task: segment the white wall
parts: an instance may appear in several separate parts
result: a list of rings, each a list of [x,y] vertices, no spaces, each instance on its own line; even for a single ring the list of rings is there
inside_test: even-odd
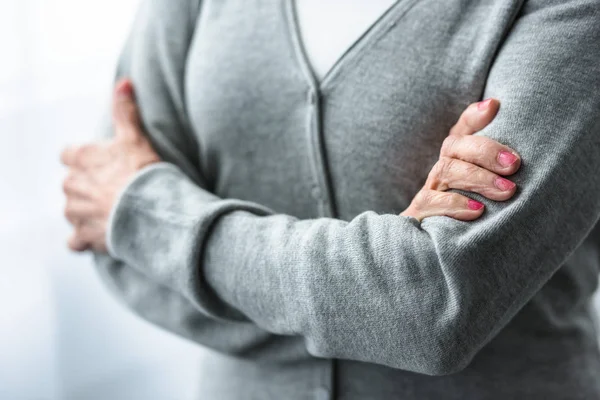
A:
[[[97,278],[89,257],[75,255],[67,250],[65,242],[71,230],[61,216],[64,202],[60,184],[65,171],[59,163],[59,151],[68,143],[86,141],[92,137],[108,101],[115,63],[137,5],[138,0],[105,0],[96,2],[76,0],[0,0],[0,400],[84,400],[191,399],[199,379],[195,372],[201,349],[147,324],[126,310],[110,296]]]

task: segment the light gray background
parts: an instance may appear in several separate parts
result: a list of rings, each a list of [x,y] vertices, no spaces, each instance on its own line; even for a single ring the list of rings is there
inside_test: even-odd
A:
[[[59,151],[70,142],[84,142],[92,137],[109,98],[115,62],[139,0],[106,0],[99,2],[72,0],[0,0],[0,135],[2,139],[0,150],[0,400],[85,400],[190,399],[200,380],[196,374],[197,363],[204,350],[147,324],[130,313],[112,298],[97,278],[89,256],[70,254],[65,245],[70,230],[62,215],[64,201],[60,186],[65,170],[59,163]]]
[[[58,161],[60,150],[68,143],[85,141],[91,138],[108,100],[116,57],[122,44],[139,0],[107,0],[100,2],[72,0],[0,0],[0,133],[3,145],[0,151],[0,398],[15,400],[85,400],[190,399],[202,379],[196,375],[195,368],[205,350],[149,325],[128,312],[111,297],[96,277],[89,257],[68,252],[65,243],[70,231],[62,216],[64,201],[60,187],[65,171]]]

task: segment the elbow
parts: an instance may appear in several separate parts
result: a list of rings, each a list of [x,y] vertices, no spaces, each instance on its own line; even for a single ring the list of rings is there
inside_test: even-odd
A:
[[[456,332],[445,331],[432,333],[432,330],[424,329],[420,334],[408,333],[402,329],[396,329],[392,332],[375,332],[371,331],[369,336],[359,332],[347,337],[330,337],[326,340],[308,340],[306,344],[309,354],[317,357],[342,359],[372,363],[421,374],[432,376],[444,376],[459,373],[468,367],[480,347],[470,345],[464,336]]]
[[[394,364],[392,367],[430,376],[445,376],[459,373],[466,369],[471,363],[477,351],[473,346],[464,340],[464,336],[456,332],[440,332],[433,334],[424,334],[420,336],[420,341],[407,344],[415,349],[410,353],[410,357],[405,357],[407,343],[402,344],[404,348],[398,347],[389,350],[394,351],[396,355]]]
[[[440,279],[436,284],[428,282],[426,295],[409,286],[402,291],[389,290],[393,283],[385,284],[385,290],[371,290],[362,295],[344,296],[344,302],[324,296],[326,303],[319,296],[318,301],[309,301],[311,317],[298,332],[304,337],[309,354],[317,357],[343,359],[383,365],[393,368],[431,376],[443,376],[457,374],[466,369],[491,335],[491,330],[497,322],[487,315],[485,320],[479,320],[482,310],[474,300],[473,291],[463,287],[451,290],[445,280]]]
[[[461,351],[458,346],[454,348],[446,348],[443,353],[437,354],[429,354],[427,357],[425,362],[412,372],[420,373],[431,376],[444,376],[456,374],[461,372],[468,367],[474,357],[470,352],[462,350]]]

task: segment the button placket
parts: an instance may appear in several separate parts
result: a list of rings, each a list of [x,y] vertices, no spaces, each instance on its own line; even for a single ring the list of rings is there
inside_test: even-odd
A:
[[[294,1],[281,2],[285,8],[286,19],[295,53],[302,72],[308,84],[306,101],[307,117],[306,133],[309,146],[311,168],[313,175],[312,180],[311,194],[317,203],[319,216],[335,217],[336,213],[332,197],[331,188],[328,184],[328,172],[325,163],[324,149],[322,143],[321,120],[320,105],[321,101],[320,84],[316,79],[308,63],[295,24]],[[335,360],[320,360],[321,367],[315,370],[316,384],[313,394],[317,400],[329,400],[334,396],[335,368]]]
[[[309,111],[307,131],[312,145],[314,176],[315,180],[311,189],[311,194],[318,204],[319,214],[322,216],[333,216],[333,210],[331,209],[328,197],[329,195],[326,180],[326,167],[323,163],[323,150],[320,141],[322,140],[321,136],[320,115],[320,103],[319,94],[317,88],[313,87],[307,91],[307,101],[309,104]]]
[[[315,90],[310,89],[308,93],[308,100],[309,104],[313,107],[316,107],[317,99],[317,95],[315,91]]]

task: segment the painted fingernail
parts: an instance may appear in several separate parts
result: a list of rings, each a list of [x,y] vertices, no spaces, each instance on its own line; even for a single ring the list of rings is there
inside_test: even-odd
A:
[[[118,87],[117,88],[117,96],[120,98],[127,98],[132,96],[133,90],[132,86],[130,82],[131,81],[122,81]]]
[[[472,210],[479,210],[484,207],[484,204],[481,203],[477,201],[470,199],[468,201],[468,208]]]
[[[515,163],[518,159],[518,157],[514,155],[514,154],[507,151],[500,151],[498,155],[498,160],[499,164],[505,167],[507,167]]]
[[[491,100],[493,99],[489,98],[479,102],[477,105],[478,110],[482,111],[486,110],[489,106],[491,102]]]
[[[516,185],[515,183],[511,181],[501,177],[497,177],[494,182],[495,186],[499,189],[503,191],[507,191],[513,189]]]

